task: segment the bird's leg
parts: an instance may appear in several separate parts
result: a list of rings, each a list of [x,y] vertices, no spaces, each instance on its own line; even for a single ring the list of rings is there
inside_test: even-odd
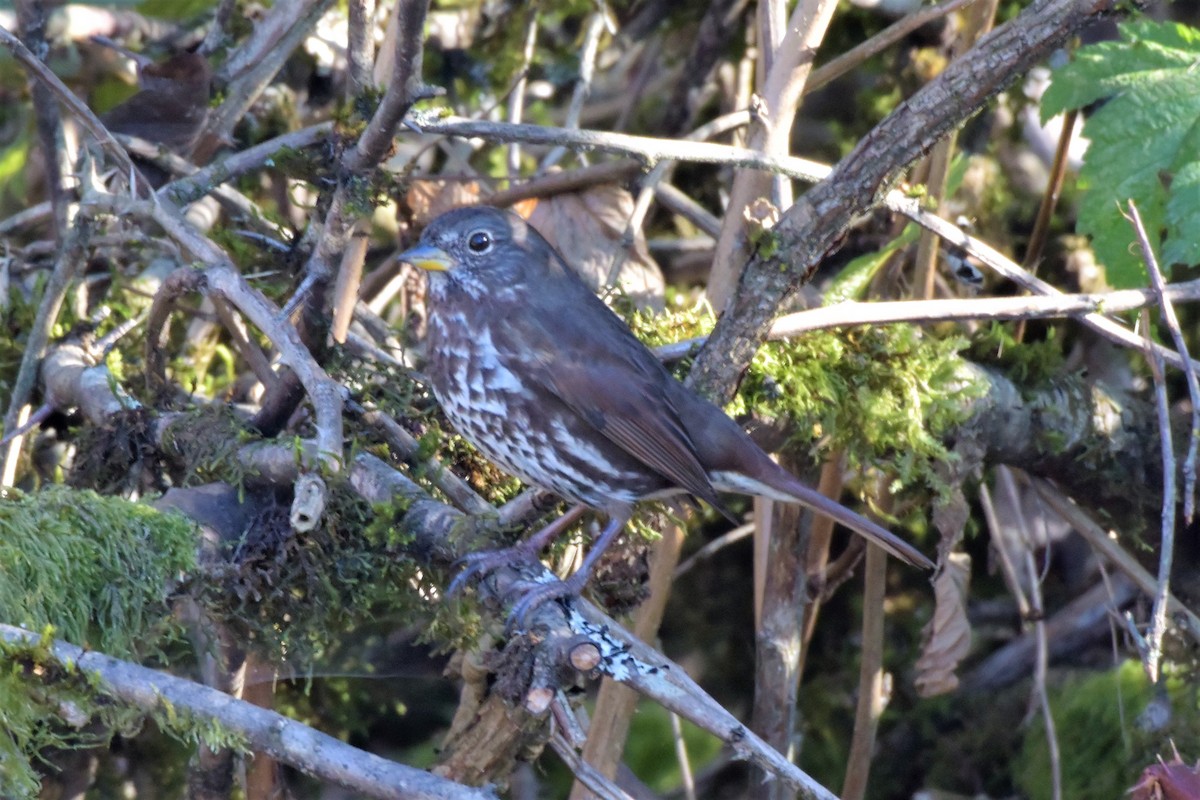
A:
[[[587,506],[576,505],[560,517],[546,525],[531,536],[511,547],[466,554],[455,563],[462,568],[450,584],[446,591],[447,596],[452,596],[462,591],[468,582],[500,567],[521,560],[536,560],[539,553],[554,540],[560,536],[586,512]]]
[[[508,623],[510,627],[523,628],[528,615],[541,604],[552,599],[579,595],[584,589],[601,557],[621,532],[629,519],[628,515],[612,516],[607,524],[589,550],[580,567],[566,580],[534,585],[514,604],[510,612]]]

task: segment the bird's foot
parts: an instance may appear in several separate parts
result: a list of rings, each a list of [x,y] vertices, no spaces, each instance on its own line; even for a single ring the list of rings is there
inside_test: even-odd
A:
[[[455,562],[455,567],[461,567],[461,571],[451,582],[446,593],[448,597],[460,593],[470,581],[477,579],[501,567],[521,563],[537,563],[539,553],[581,517],[586,508],[578,504],[568,512],[545,526],[530,537],[511,547],[467,554]]]
[[[517,599],[511,608],[506,623],[506,630],[511,631],[523,629],[530,614],[548,601],[580,594],[588,576],[577,573],[564,581],[556,578],[543,567],[541,579],[522,579],[509,584],[504,594],[508,596],[517,595]],[[537,552],[523,543],[511,547],[468,554],[455,562],[462,568],[446,589],[446,596],[451,597],[461,593],[469,583],[477,581],[500,568],[524,564],[532,565],[537,563]]]

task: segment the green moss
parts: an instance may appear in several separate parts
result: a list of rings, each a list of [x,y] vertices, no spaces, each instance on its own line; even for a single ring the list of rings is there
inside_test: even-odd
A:
[[[96,675],[56,661],[50,651],[54,630],[46,628],[40,641],[27,644],[0,643],[0,787],[4,787],[6,798],[37,798],[40,779],[33,765],[40,760],[50,761],[55,750],[105,747],[114,734],[132,738],[141,733],[147,722],[181,744],[246,750],[246,740],[209,718],[200,718],[161,699],[157,708],[150,710],[130,707],[107,697]],[[183,786],[180,765],[186,763],[186,755],[163,739],[138,737],[141,746],[173,751],[174,759],[151,760],[155,775],[162,779],[161,786]]]
[[[164,636],[174,630],[166,597],[169,587],[195,566],[195,527],[182,517],[160,512],[146,505],[62,487],[50,487],[40,493],[27,495],[10,490],[0,497],[0,602],[6,622],[37,631],[52,624],[61,638],[123,658],[138,658],[154,653]]]
[[[1171,712],[1168,724],[1151,731],[1138,720],[1155,694],[1138,661],[1127,661],[1118,668],[1103,673],[1070,679],[1049,689],[1058,742],[1064,797],[1121,797],[1135,783],[1142,769],[1156,762],[1158,755],[1171,756],[1173,743],[1184,754],[1194,754],[1200,746],[1200,718],[1195,681],[1166,667],[1165,689]],[[1013,764],[1014,777],[1024,796],[1037,800],[1051,797],[1050,765],[1044,725],[1040,719],[1030,725],[1017,761]]]
[[[28,645],[17,645],[0,642],[0,787],[4,787],[6,797],[37,798],[41,782],[33,764],[49,749],[65,749],[97,746],[106,741],[107,735],[96,731],[131,727],[140,715],[115,705],[101,702],[88,677],[72,669],[66,669],[56,664],[49,654],[52,629],[46,628],[41,641]],[[76,725],[70,726],[58,722],[65,710]],[[100,727],[84,724],[99,721]]]
[[[145,505],[62,487],[52,487],[30,496],[9,489],[0,499],[0,606],[4,611],[4,622],[46,632],[47,638],[35,646],[0,645],[0,782],[7,796],[36,796],[38,781],[29,759],[43,749],[92,746],[103,743],[111,731],[131,729],[143,715],[101,699],[91,676],[55,665],[48,653],[49,634],[132,661],[158,655],[178,634],[167,600],[170,587],[195,566],[195,527],[181,516],[161,513]],[[101,724],[70,728],[57,722],[65,707],[78,719]]]
[[[758,258],[764,261],[771,261],[779,255],[782,249],[781,241],[777,232],[760,224],[750,224],[747,231],[749,242],[752,250]],[[785,263],[779,263],[780,271],[786,270],[789,266]]]
[[[728,411],[734,415],[792,419],[796,433],[788,446],[813,451],[843,450],[855,465],[882,469],[895,475],[893,491],[942,488],[933,467],[951,456],[942,437],[963,421],[966,415],[964,399],[983,390],[963,381],[960,353],[966,342],[957,337],[937,338],[907,324],[833,331],[814,331],[792,340],[766,343],[756,354]],[[639,315],[632,320],[637,333],[651,343],[695,336],[706,323],[706,312],[694,311],[658,316]]]
[[[1040,389],[1063,375],[1065,359],[1061,342],[1051,335],[1040,341],[1018,341],[1013,337],[1011,324],[993,323],[982,328],[972,339],[967,356],[977,362],[994,364],[1000,367],[1010,379],[1022,385]]]

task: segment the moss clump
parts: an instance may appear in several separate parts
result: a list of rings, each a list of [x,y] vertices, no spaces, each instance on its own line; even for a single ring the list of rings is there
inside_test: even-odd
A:
[[[1011,324],[993,323],[983,328],[974,336],[968,354],[973,360],[1000,366],[1009,378],[1025,386],[1041,387],[1061,378],[1065,370],[1062,343],[1052,334],[1039,341],[1018,341],[1014,338]]]
[[[164,438],[163,451],[181,464],[182,473],[180,484],[190,486],[219,481],[241,487],[246,476],[237,457],[237,450],[250,439],[252,434],[241,424],[227,408],[214,406],[197,410],[193,419],[179,422],[169,427]]]
[[[157,655],[177,634],[167,600],[170,587],[195,565],[195,534],[193,525],[180,516],[162,513],[145,505],[56,486],[29,496],[9,489],[0,498],[0,606],[3,622],[54,635],[131,661]],[[0,645],[0,784],[8,797],[36,796],[39,781],[30,763],[32,755],[47,748],[79,747],[101,744],[113,730],[129,729],[142,714],[102,701],[88,676],[57,666],[48,656],[49,639],[36,646]],[[100,723],[71,728],[56,723],[66,708],[78,720]]]
[[[1049,688],[1058,741],[1063,797],[1121,797],[1135,784],[1141,771],[1161,755],[1169,758],[1174,745],[1186,759],[1194,757],[1200,744],[1200,711],[1194,677],[1171,673],[1171,665],[1164,666],[1165,699],[1170,709],[1169,722],[1164,726],[1142,724],[1141,716],[1154,699],[1156,690],[1149,683],[1139,662],[1127,661],[1117,668],[1103,673],[1072,678]],[[1019,755],[1013,766],[1014,779],[1024,796],[1037,800],[1052,797],[1049,757],[1044,726],[1039,718],[1029,728]]]
[[[726,410],[736,416],[750,415],[762,418],[790,417],[796,432],[788,447],[844,451],[853,464],[883,469],[895,476],[893,491],[943,489],[935,465],[953,457],[942,438],[969,415],[965,399],[984,390],[963,381],[960,352],[967,344],[958,337],[937,338],[910,324],[811,332],[792,340],[764,343],[746,372],[739,394]],[[707,311],[691,311],[652,317],[640,314],[631,321],[637,334],[651,344],[699,335],[709,318]]]
[[[196,539],[193,525],[181,516],[163,513],[143,504],[60,487],[51,487],[29,496],[9,489],[0,499],[0,604],[5,622],[37,631],[52,625],[60,638],[122,658],[137,658],[152,654],[173,630],[167,598],[168,588],[194,567]]]
[[[165,465],[154,440],[154,416],[148,409],[140,406],[112,414],[103,426],[88,426],[83,428],[78,436],[77,454],[68,479],[70,485],[78,489],[91,488],[104,495],[117,495],[144,489],[148,483],[157,492],[168,488],[161,478]]]
[[[970,391],[961,380],[959,352],[966,344],[962,339],[928,337],[916,326],[896,325],[813,332],[795,340],[767,343],[755,357],[743,383],[739,410],[766,416],[789,415],[797,424],[796,446],[815,439],[846,452],[852,461],[893,471],[901,488],[918,485],[937,486],[932,467],[950,456],[942,437],[965,419],[964,394]]]

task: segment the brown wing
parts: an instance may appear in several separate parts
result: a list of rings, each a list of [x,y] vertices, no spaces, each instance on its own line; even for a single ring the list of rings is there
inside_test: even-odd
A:
[[[577,291],[560,285],[520,311],[522,318],[492,331],[496,347],[522,362],[522,374],[552,393],[581,418],[619,447],[678,487],[720,509],[718,497],[670,398],[664,382],[674,380],[620,320],[584,287]],[[546,307],[552,301],[558,308]]]

